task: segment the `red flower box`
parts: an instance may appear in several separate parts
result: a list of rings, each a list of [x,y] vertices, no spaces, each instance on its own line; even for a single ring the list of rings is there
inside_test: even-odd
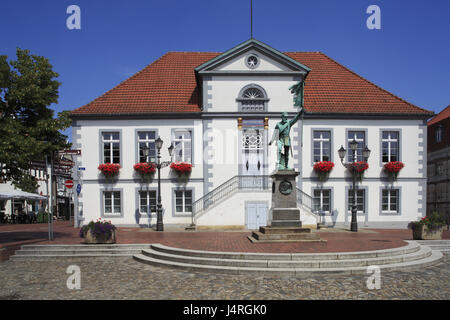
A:
[[[350,163],[348,166],[349,170],[355,173],[362,173],[369,168],[368,163],[364,161],[360,161],[358,162]]]
[[[149,175],[155,173],[156,169],[156,168],[155,164],[149,163],[138,163],[133,166],[134,170],[142,175]]]
[[[332,169],[334,167],[334,163],[330,161],[323,161],[315,163],[313,169],[318,173],[329,173]]]
[[[393,162],[389,162],[384,165],[384,169],[389,172],[392,173],[398,173],[404,166],[404,164],[402,162],[398,161],[391,161]]]
[[[180,174],[185,173],[190,173],[192,170],[192,164],[183,162],[175,162],[170,165],[170,168]]]
[[[402,162],[398,161],[391,161],[393,162],[389,162],[384,165],[384,168],[387,172],[389,176],[389,179],[392,181],[396,180],[399,172],[404,166],[404,165]]]
[[[106,178],[107,177],[112,177],[118,174],[121,167],[120,164],[107,163],[105,164],[101,164],[98,166],[98,170],[100,170]]]

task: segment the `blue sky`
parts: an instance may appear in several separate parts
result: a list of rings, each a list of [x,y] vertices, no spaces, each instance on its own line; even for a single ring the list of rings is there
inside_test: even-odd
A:
[[[116,1],[94,0],[41,0],[37,1],[3,0],[0,13],[0,27],[3,32],[0,44],[0,53],[15,59],[15,48],[29,49],[32,53],[48,57],[61,81],[59,104],[51,106],[57,111],[74,109],[91,101],[141,69],[168,51],[224,51],[250,38],[250,0],[174,0],[170,1],[140,0]],[[314,0],[253,0],[254,24],[254,37],[281,51],[321,51],[357,73],[385,89],[416,105],[438,113],[450,103],[450,0],[421,1],[417,0]],[[70,30],[66,28],[67,7],[73,3],[81,8],[81,30]],[[381,8],[381,30],[370,30],[366,27],[367,7],[374,4]]]

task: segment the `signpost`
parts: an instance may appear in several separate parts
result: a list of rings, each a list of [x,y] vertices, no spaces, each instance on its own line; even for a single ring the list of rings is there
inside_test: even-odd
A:
[[[65,183],[66,188],[71,189],[74,185],[73,181],[71,180],[66,180]]]

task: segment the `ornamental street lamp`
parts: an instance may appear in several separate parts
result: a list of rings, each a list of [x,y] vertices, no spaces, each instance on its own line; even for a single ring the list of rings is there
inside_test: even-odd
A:
[[[160,158],[161,158],[160,151],[163,145],[163,141],[159,136],[155,142],[157,152],[158,150],[157,157],[157,161],[156,166],[158,170],[158,188],[157,211],[157,216],[156,231],[163,231],[164,227],[163,226],[162,210],[161,195],[161,188],[160,169],[170,165],[171,161],[166,161],[161,163]],[[142,149],[147,163],[149,152],[149,148],[150,147],[146,146]],[[168,149],[169,155],[171,158],[174,147],[172,143]]]
[[[356,168],[355,164],[357,159],[357,149],[358,143],[354,138],[350,143],[350,148],[352,152],[352,163],[344,163],[344,159],[346,154],[346,150],[342,145],[338,152],[339,156],[344,167],[350,167],[352,171],[353,181],[353,193],[352,210],[351,231],[356,232],[358,231],[357,220],[357,200],[356,177]],[[366,145],[362,152],[363,158],[367,163],[371,151]]]

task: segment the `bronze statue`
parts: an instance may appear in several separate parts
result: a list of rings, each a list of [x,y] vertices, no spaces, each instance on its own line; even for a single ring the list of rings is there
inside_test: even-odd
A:
[[[276,124],[274,132],[271,140],[269,143],[270,146],[276,139],[277,143],[277,170],[293,170],[288,166],[289,156],[290,151],[292,156],[291,140],[289,135],[291,127],[298,121],[303,112],[303,92],[304,82],[300,81],[298,84],[294,85],[290,88],[291,91],[294,95],[294,105],[300,108],[299,112],[293,119],[289,120],[287,119],[288,115],[286,111],[282,113],[282,121]]]

